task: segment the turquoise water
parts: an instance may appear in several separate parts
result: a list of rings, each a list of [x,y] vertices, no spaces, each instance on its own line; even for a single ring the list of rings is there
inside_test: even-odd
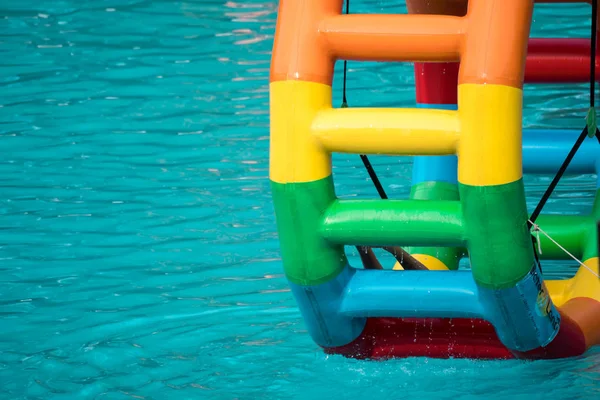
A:
[[[596,399],[600,394],[600,351],[575,359],[537,362],[410,359],[381,362],[356,361],[322,354],[309,338],[283,275],[268,181],[268,72],[276,15],[276,1],[58,1],[4,0],[0,5],[0,137],[0,399],[363,399],[369,396],[399,399],[471,399],[484,395],[489,399]],[[348,98],[351,106],[411,106],[414,102],[412,69],[408,64],[349,63]],[[582,128],[588,98],[585,85],[529,86],[525,93],[525,126]],[[542,6],[535,12],[535,36],[585,36],[588,30],[588,6]],[[334,155],[337,192],[342,197],[373,197],[377,195],[357,155]],[[585,212],[592,205],[595,177],[579,176],[565,179],[546,208],[548,212]],[[371,157],[390,197],[406,197],[409,191],[411,162],[405,157]],[[354,12],[405,12],[404,5],[385,0],[351,1]],[[526,176],[528,203],[532,208],[549,182],[550,176]],[[550,263],[545,270],[549,276],[569,276],[575,269],[572,263]],[[336,104],[340,102],[340,74],[334,86]],[[348,249],[355,266],[358,257]]]

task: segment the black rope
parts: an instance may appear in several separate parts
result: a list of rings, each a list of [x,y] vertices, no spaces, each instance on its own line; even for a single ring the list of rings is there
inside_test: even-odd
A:
[[[347,107],[346,87],[347,75],[347,60],[344,60],[343,79],[343,94],[342,107]],[[346,14],[349,14],[349,0],[346,0]]]
[[[369,175],[372,180],[379,195],[381,199],[389,199],[380,181],[379,180],[377,175],[370,162],[370,161],[366,155],[360,155],[362,161]]]
[[[379,195],[383,199],[389,199],[373,167],[367,155],[362,154],[360,157],[371,179],[372,180]],[[346,92],[347,83],[347,60],[344,60],[343,81],[343,92],[342,107],[344,108],[348,107]],[[346,0],[346,14],[349,14],[349,0]]]
[[[346,87],[347,75],[347,60],[344,60],[343,81],[343,94],[342,107],[347,107]],[[346,14],[349,14],[349,0],[346,0]]]
[[[600,144],[600,132],[596,126],[595,117],[595,92],[596,76],[595,78],[596,62],[597,30],[598,0],[592,0],[592,16],[590,38],[590,76],[589,97],[590,107],[588,113],[586,124],[574,145],[568,154],[555,176],[537,205],[529,219],[528,224],[529,229],[531,229],[554,190],[574,157],[587,136],[591,136],[595,135]],[[536,238],[532,235],[533,247],[535,259],[541,270],[541,265],[536,246],[537,242]],[[590,135],[589,127],[594,130],[594,134]]]
[[[595,105],[595,89],[596,79],[595,75],[596,67],[596,58],[597,36],[598,3],[598,0],[592,0],[592,10],[591,33],[591,51],[590,74],[590,108],[594,109]],[[594,126],[596,127],[594,135],[600,145],[600,133],[596,126],[594,121]],[[591,134],[588,130],[588,135],[592,135]]]
[[[410,254],[398,247],[384,247],[385,250],[392,253],[397,259],[397,261],[401,254],[405,269],[428,269],[417,260],[413,258]],[[358,245],[356,248],[361,258],[361,260],[366,269],[384,269],[381,265],[370,247]],[[362,154],[360,157],[379,195],[383,199],[389,199],[367,155]],[[347,85],[347,60],[344,60],[343,81],[343,91],[342,108],[348,107],[346,91]],[[346,14],[349,14],[349,0],[346,0]]]
[[[591,33],[591,47],[590,51],[591,55],[590,66],[590,107],[594,112],[594,122],[595,132],[591,133],[588,128],[588,136],[595,136],[600,145],[600,136],[599,131],[596,126],[595,119],[595,89],[596,79],[595,75],[596,69],[596,58],[597,36],[598,3],[598,0],[592,0],[592,10]]]
[[[342,107],[347,107],[346,87],[347,67],[347,60],[344,60],[343,82],[343,94]]]
[[[575,144],[564,161],[559,170],[553,179],[551,183],[537,205],[530,218],[530,226],[531,228],[531,223],[535,223],[536,219],[540,214],[544,206],[562,177],[568,166],[583,142],[587,136],[588,132],[587,125],[581,133]]]
[[[534,223],[566,170],[589,132],[588,125],[586,125],[569,153],[549,186],[536,207],[530,218],[529,227]],[[590,109],[592,112],[595,105],[595,75],[597,32],[597,12],[598,0],[592,0],[592,12],[591,31],[590,36],[591,40],[590,57],[590,85],[589,89],[590,101]],[[597,128],[595,128],[595,135],[600,143],[600,136]]]
[[[595,77],[596,61],[595,57],[597,41],[597,28],[598,6],[598,0],[592,0],[591,43],[591,53],[593,57],[590,63],[590,103],[593,108],[595,104],[595,88],[594,86],[596,81]],[[600,254],[600,220],[597,223],[597,250],[599,256]],[[600,145],[600,132],[596,127],[595,135],[597,139]],[[600,274],[599,277],[600,280]]]
[[[591,47],[590,51],[591,55],[590,64],[590,107],[594,108],[595,104],[595,78],[596,54],[597,32],[597,10],[598,4],[597,0],[592,0],[592,10],[591,33],[590,32],[591,40]],[[598,137],[599,142],[600,141],[600,137]]]
[[[344,60],[343,82],[343,96],[342,107],[347,107],[346,87],[347,67],[347,60]],[[346,14],[349,14],[349,0],[346,0]]]

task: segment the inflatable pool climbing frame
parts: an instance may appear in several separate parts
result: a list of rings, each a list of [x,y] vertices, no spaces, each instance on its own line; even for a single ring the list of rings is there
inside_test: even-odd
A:
[[[600,216],[600,200],[596,200],[590,216],[541,215],[535,225],[549,235],[539,238],[542,259],[566,259],[565,250],[583,262],[575,278],[561,281],[545,281],[535,257],[522,173],[556,173],[580,131],[522,131],[523,82],[584,82],[589,79],[590,41],[583,39],[529,39],[534,1],[520,0],[485,0],[407,1],[408,15],[343,15],[343,0],[280,0],[270,75],[271,148],[270,174],[284,270],[311,337],[328,352],[361,358],[379,358],[413,356],[496,358],[550,358],[578,355],[600,342],[600,292],[596,222]],[[335,60],[415,61],[417,104],[416,108],[333,108],[331,90]],[[330,158],[333,152],[414,156],[411,198],[396,200],[340,200],[335,197]],[[429,271],[402,270],[400,263],[388,271],[350,268],[343,246],[402,246]],[[600,144],[591,138],[583,142],[567,173],[597,173],[600,169]],[[457,270],[463,256],[469,257],[471,270]]]

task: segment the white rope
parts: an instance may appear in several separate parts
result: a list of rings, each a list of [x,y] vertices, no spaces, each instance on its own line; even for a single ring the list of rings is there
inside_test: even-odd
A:
[[[572,259],[576,261],[582,266],[592,273],[595,276],[600,278],[598,274],[593,270],[585,264],[578,259],[565,248],[562,246],[536,224],[529,220],[537,234],[538,249],[540,249],[539,253],[541,254],[541,242],[539,236],[539,231],[543,234],[558,247],[571,257]]]

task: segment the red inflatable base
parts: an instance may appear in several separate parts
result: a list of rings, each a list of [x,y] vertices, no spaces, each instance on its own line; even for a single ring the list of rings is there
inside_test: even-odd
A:
[[[501,343],[490,323],[482,319],[392,318],[369,318],[361,335],[348,345],[323,349],[328,354],[339,354],[350,358],[379,360],[408,357],[498,359],[509,359],[513,358],[534,359],[562,358],[582,355],[586,350],[585,339],[577,325],[569,318],[563,315],[561,326],[556,338],[545,348],[540,348],[527,352],[512,352]]]
[[[424,319],[380,318],[369,318],[361,335],[350,344],[343,346],[323,349],[329,354],[340,354],[350,358],[365,359],[382,359],[419,356],[435,358],[465,358],[488,359],[502,359],[515,358],[512,354],[499,340],[492,325],[486,321],[477,319],[440,319],[428,318]]]

